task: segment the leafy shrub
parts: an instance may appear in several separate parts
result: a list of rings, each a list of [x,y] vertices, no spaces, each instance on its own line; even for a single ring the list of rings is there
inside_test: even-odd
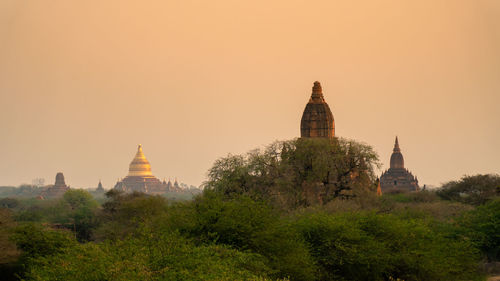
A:
[[[230,156],[217,160],[209,172],[205,187],[230,197],[234,194],[244,194],[257,198],[271,199],[275,205],[288,209],[326,203],[336,198],[351,198],[364,193],[374,191],[374,168],[377,164],[377,156],[371,147],[354,141],[335,138],[333,139],[299,139],[273,143],[264,150],[255,150],[243,155]]]
[[[51,257],[38,257],[27,273],[27,280],[152,280],[263,280],[268,270],[263,260],[259,255],[237,251],[226,247],[217,245],[205,246],[195,246],[187,240],[173,233],[157,235],[150,231],[145,231],[142,236],[129,238],[112,242],[82,244],[65,250]]]
[[[321,280],[395,280],[399,279],[404,280],[473,280],[482,278],[477,272],[477,252],[467,241],[448,238],[446,234],[433,228],[431,223],[424,219],[415,219],[399,217],[395,215],[385,215],[370,213],[350,214],[352,213],[327,214],[319,212],[300,216],[294,225],[308,243],[312,254],[320,268],[318,272]]]
[[[485,174],[487,175],[464,176],[460,181],[451,181],[443,185],[437,192],[440,197],[446,200],[451,200],[473,205],[481,205],[494,198],[500,196],[500,176],[493,174]]]
[[[236,196],[230,200],[224,200],[222,196],[212,191],[206,191],[202,197],[197,197],[192,203],[183,203],[172,207],[169,211],[169,215],[165,222],[164,231],[177,230],[182,234],[195,240],[200,244],[209,245],[215,243],[219,245],[226,245],[242,251],[250,251],[261,255],[266,258],[266,263],[276,272],[272,276],[279,278],[285,278],[290,276],[293,280],[314,280],[315,267],[307,249],[302,239],[290,226],[287,220],[281,218],[279,214],[263,201],[256,201],[247,196]]]
[[[458,225],[460,225],[464,234],[471,239],[474,244],[486,255],[489,260],[500,260],[500,199],[497,199],[490,202],[476,208],[476,209],[464,214],[458,221]]]

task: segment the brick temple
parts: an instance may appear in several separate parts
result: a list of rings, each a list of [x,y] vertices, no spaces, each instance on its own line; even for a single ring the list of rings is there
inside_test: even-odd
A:
[[[382,193],[404,192],[411,191],[419,191],[418,178],[412,174],[409,170],[404,168],[404,159],[399,146],[398,138],[396,136],[393,152],[390,159],[390,167],[387,171],[383,172],[380,178],[380,187]]]
[[[315,80],[310,99],[305,108],[302,116],[300,129],[301,129],[301,138],[331,138],[335,136],[335,128],[333,115],[328,104],[326,102],[324,98],[322,88],[320,82],[316,81]]]
[[[66,185],[65,180],[63,173],[60,172],[56,174],[55,183],[54,185],[51,185],[40,194],[41,199],[46,198],[53,198],[62,197],[66,191],[70,189],[70,187]]]

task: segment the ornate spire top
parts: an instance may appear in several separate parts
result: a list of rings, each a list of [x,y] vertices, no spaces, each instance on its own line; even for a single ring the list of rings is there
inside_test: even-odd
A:
[[[325,102],[324,99],[321,85],[319,81],[315,81],[314,84],[314,86],[312,88],[312,93],[311,97],[310,102]]]
[[[97,189],[99,191],[103,190],[103,186],[101,181],[99,178],[99,181]]]
[[[335,136],[335,128],[333,115],[329,107],[324,98],[321,85],[319,81],[315,81],[310,98],[303,113],[300,126],[302,138],[331,138]]]
[[[399,145],[398,138],[396,135],[395,143],[394,147],[393,152],[399,152],[401,151]]]
[[[398,138],[396,135],[395,143],[392,155],[391,154],[390,164],[390,168],[404,169],[404,159],[399,146]]]

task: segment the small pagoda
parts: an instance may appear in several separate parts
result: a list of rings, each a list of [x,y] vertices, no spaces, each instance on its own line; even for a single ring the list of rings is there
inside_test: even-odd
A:
[[[404,167],[404,159],[400,149],[399,144],[398,137],[396,136],[394,148],[390,160],[390,168],[386,171],[383,172],[380,178],[380,187],[382,193],[392,193],[414,191],[419,191],[419,186],[417,177],[412,174],[409,170]]]

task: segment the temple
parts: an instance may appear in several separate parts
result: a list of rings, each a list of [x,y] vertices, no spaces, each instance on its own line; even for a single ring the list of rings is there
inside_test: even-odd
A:
[[[154,176],[153,176],[150,163],[145,156],[142,149],[142,145],[139,144],[137,152],[129,167],[129,172],[127,176],[115,184],[114,189],[126,192],[132,192],[136,191],[151,194],[160,194],[171,191],[179,191],[180,187],[171,184],[171,182],[167,183],[165,180],[161,181]]]
[[[54,198],[63,196],[66,191],[70,189],[69,186],[66,185],[63,173],[60,172],[56,174],[55,184],[54,185],[50,185],[47,189],[42,192],[40,196],[43,198]]]
[[[380,178],[380,184],[381,192],[384,193],[404,192],[411,191],[418,191],[419,189],[418,181],[417,177],[413,176],[411,172],[404,168],[404,159],[399,146],[398,138],[396,137],[394,148],[390,160],[390,167],[387,171],[383,172]]]
[[[98,186],[95,191],[97,192],[104,193],[105,191],[101,182],[101,180],[99,180]]]
[[[312,94],[309,101],[306,106],[301,119],[301,138],[331,138],[335,136],[335,128],[333,115],[329,107],[324,98],[320,82],[315,81],[312,90]]]

